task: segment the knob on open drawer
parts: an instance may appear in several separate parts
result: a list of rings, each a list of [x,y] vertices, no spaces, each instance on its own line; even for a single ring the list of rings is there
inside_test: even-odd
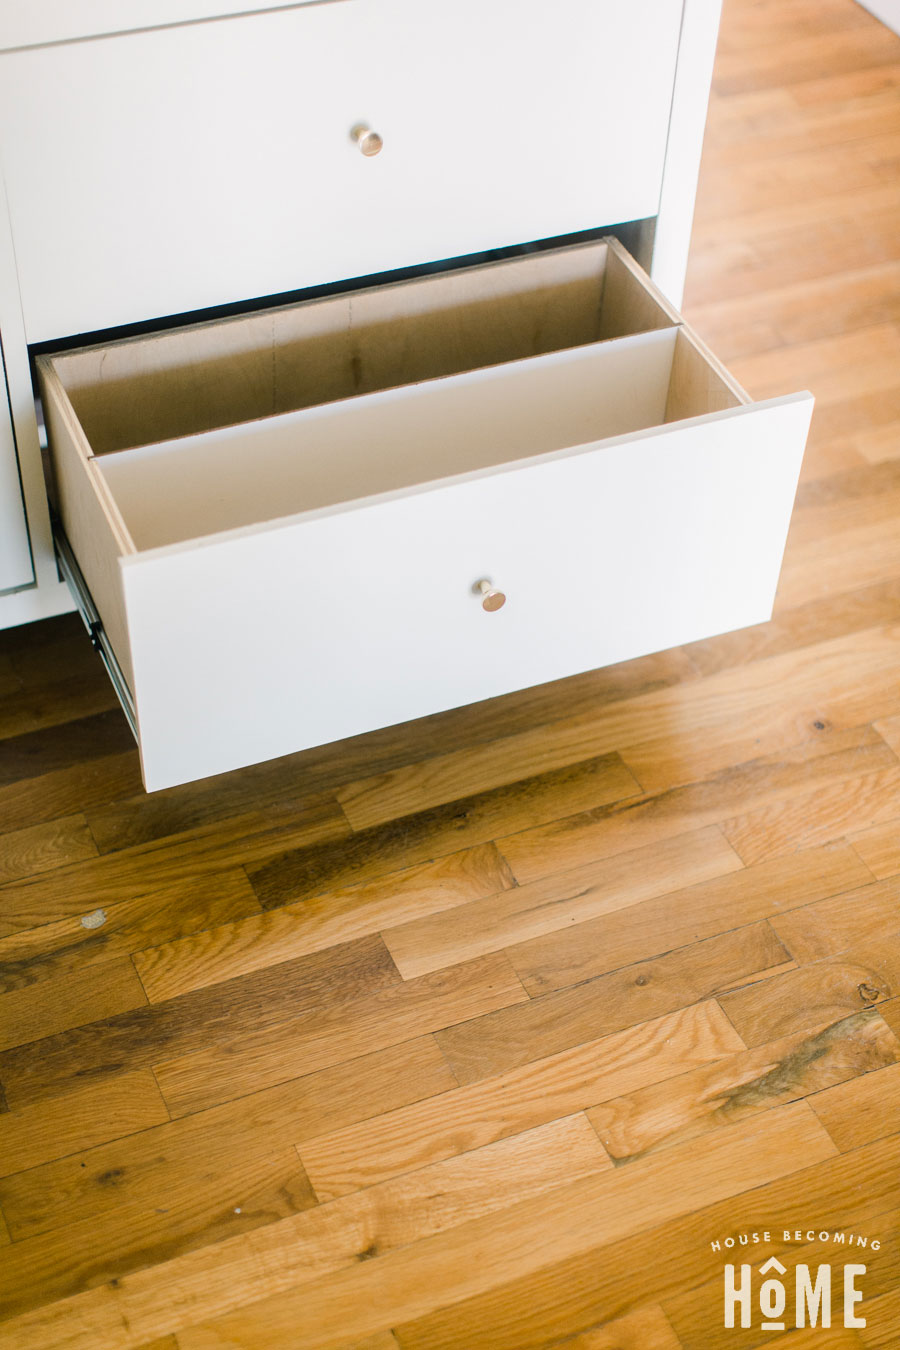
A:
[[[495,587],[489,579],[482,579],[476,583],[475,589],[482,597],[482,608],[488,612],[495,612],[503,607],[506,602],[506,596],[502,591]]]
[[[371,157],[377,155],[383,147],[383,138],[369,126],[363,123],[355,124],[351,131],[351,137],[356,143],[362,154],[367,157]]]

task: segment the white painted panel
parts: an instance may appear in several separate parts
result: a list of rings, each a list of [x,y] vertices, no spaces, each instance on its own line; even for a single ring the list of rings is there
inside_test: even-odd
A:
[[[0,12],[0,50],[141,29],[202,20],[221,15],[290,7],[306,3],[318,3],[322,0],[128,0],[127,6],[120,0],[4,0]],[[328,0],[338,4],[342,0]]]
[[[883,23],[900,35],[900,0],[858,0],[864,7]]]
[[[28,585],[35,579],[30,549],[14,439],[6,392],[0,367],[0,591]]]
[[[388,492],[657,425],[664,420],[677,329],[671,328],[385,391],[137,449],[101,456],[94,461],[107,481],[137,549],[142,550]]]
[[[633,0],[621,5],[585,0],[455,0],[450,10],[417,0],[345,0],[0,55],[0,128],[28,340],[36,341],[631,219],[654,215],[658,208],[681,11],[677,0]],[[363,158],[348,133],[365,120],[385,138],[381,154]]]
[[[657,226],[654,237],[651,276],[675,306],[680,306],[684,287],[702,148],[722,4],[722,0],[684,0],[677,72],[672,103],[671,120]]]
[[[130,558],[122,562],[146,784],[152,790],[760,621],[770,615],[812,401],[800,395],[645,432],[592,449],[285,525]],[[505,609],[487,615],[471,587],[488,576],[509,595]]]

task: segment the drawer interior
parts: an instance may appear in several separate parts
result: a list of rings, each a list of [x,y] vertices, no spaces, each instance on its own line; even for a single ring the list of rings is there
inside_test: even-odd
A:
[[[140,551],[428,484],[461,474],[485,471],[737,405],[742,401],[681,329],[669,328],[332,403],[176,440],[105,455],[94,463],[110,490],[136,550]]]
[[[53,364],[95,455],[173,439],[390,388],[675,325],[680,319],[616,240],[607,240],[485,264],[148,336],[83,349],[56,357]]]

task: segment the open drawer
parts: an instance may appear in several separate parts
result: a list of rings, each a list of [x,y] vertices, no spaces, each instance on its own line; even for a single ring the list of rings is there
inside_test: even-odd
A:
[[[753,405],[616,242],[612,240],[551,251],[38,360],[60,520],[134,700],[146,787],[164,787],[764,620],[771,611],[811,409],[808,393]]]

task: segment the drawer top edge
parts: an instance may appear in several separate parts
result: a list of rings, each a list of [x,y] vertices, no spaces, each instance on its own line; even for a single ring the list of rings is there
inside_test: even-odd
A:
[[[797,408],[798,419],[810,419],[816,396],[805,390],[703,414],[673,423],[662,424],[635,431],[482,468],[276,518],[196,537],[190,540],[145,548],[122,556],[117,560],[123,572],[198,550],[225,546],[260,535],[323,521],[337,516],[377,509],[409,498],[452,489],[529,469],[551,465],[562,460],[674,435],[703,427],[793,406]]]

